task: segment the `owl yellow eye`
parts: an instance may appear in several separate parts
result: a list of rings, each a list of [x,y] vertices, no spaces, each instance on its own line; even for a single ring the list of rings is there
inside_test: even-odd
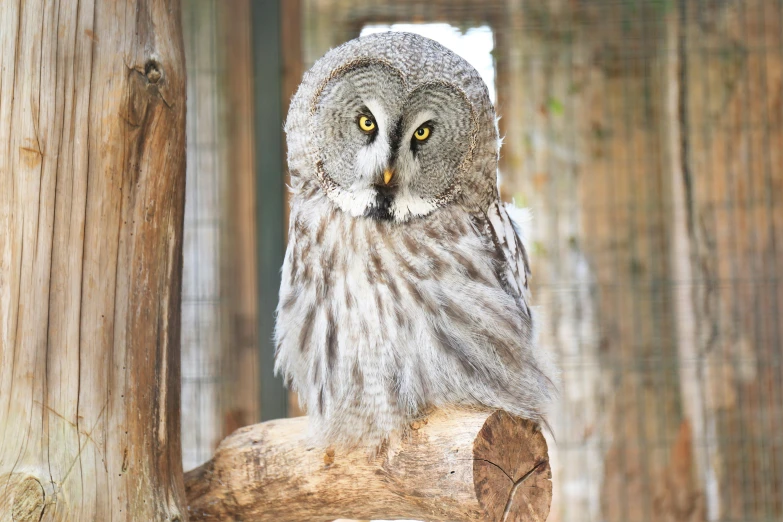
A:
[[[431,130],[429,126],[422,126],[415,131],[414,136],[418,141],[424,141],[428,139],[431,133]]]
[[[358,120],[358,125],[361,130],[366,133],[373,133],[376,129],[376,124],[369,116],[361,115]]]

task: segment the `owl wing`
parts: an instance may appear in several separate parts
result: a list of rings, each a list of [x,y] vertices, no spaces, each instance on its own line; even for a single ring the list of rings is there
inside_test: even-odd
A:
[[[501,253],[504,263],[498,268],[500,277],[506,287],[506,291],[517,299],[525,312],[530,313],[529,304],[530,300],[529,289],[529,283],[531,275],[528,256],[522,240],[522,223],[525,219],[525,210],[495,200],[490,206],[487,212],[488,232],[494,242],[496,250]],[[513,213],[516,219],[512,218]]]

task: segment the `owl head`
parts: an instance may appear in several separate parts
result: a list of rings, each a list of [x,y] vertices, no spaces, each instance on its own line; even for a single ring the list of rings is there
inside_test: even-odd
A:
[[[499,144],[495,113],[485,84],[475,69],[463,59],[434,41],[415,34],[389,32],[358,38],[328,52],[306,74],[291,104],[285,128],[288,142],[288,161],[294,188],[308,181],[315,181],[335,205],[352,216],[397,222],[423,217],[444,206],[458,204],[473,210],[485,208],[497,192],[497,164]]]

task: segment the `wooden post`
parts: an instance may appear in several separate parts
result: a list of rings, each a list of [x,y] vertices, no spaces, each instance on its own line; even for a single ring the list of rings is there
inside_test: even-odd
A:
[[[180,302],[182,230],[184,197],[185,81],[179,0],[150,0],[55,2],[40,0],[3,0],[0,4],[0,520],[183,520],[184,492],[181,469],[180,428]]]
[[[228,216],[223,228],[232,269],[224,271],[227,294],[228,321],[227,338],[223,346],[224,410],[223,437],[240,427],[260,421],[259,347],[257,332],[257,304],[256,199],[253,100],[253,74],[251,0],[223,0],[217,7],[220,19],[221,56],[225,57],[227,71],[232,71],[225,77],[227,139],[228,199],[231,203],[224,205]]]
[[[431,521],[474,520],[517,522],[544,522],[548,516],[552,491],[551,476],[545,439],[533,423],[499,412],[462,411],[449,413],[440,411],[416,426],[402,442],[382,449],[376,457],[369,457],[366,451],[347,453],[320,450],[307,442],[307,417],[276,420],[240,429],[222,442],[212,460],[185,475],[190,520],[329,521],[342,517],[361,519],[405,518]]]

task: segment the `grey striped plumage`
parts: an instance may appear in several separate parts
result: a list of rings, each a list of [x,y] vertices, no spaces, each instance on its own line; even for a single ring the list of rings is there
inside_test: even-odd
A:
[[[399,433],[426,408],[459,405],[502,409],[540,422],[554,391],[551,363],[535,345],[528,284],[529,270],[525,249],[497,189],[498,137],[494,111],[485,85],[471,65],[433,41],[412,34],[386,33],[354,40],[329,52],[309,70],[292,102],[286,125],[292,190],[289,243],[283,268],[276,330],[277,367],[296,390],[312,418],[315,435],[325,444],[375,446]],[[375,133],[364,132],[356,123],[363,114],[374,120]],[[431,133],[421,142],[413,134],[425,126]],[[391,181],[384,182],[385,171],[394,172]]]

